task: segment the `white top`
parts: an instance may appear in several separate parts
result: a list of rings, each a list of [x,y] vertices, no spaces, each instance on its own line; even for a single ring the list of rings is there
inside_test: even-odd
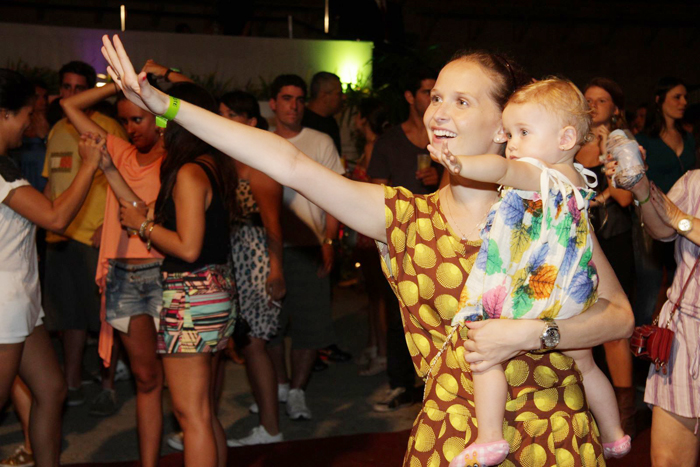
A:
[[[2,297],[2,306],[0,310],[0,343],[12,343],[23,342],[32,331],[43,315],[41,300],[35,239],[36,228],[34,224],[4,204],[0,204],[0,297]],[[4,201],[11,190],[30,184],[24,178],[8,183],[0,174],[0,200]]]
[[[282,221],[285,246],[319,246],[325,237],[325,212],[320,208],[291,188],[284,187]],[[344,174],[344,168],[337,151],[331,138],[324,133],[308,128],[303,128],[299,134],[287,140],[298,149],[315,161],[339,174]]]

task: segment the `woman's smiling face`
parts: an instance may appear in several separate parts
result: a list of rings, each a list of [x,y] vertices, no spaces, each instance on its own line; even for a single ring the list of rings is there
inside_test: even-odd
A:
[[[447,64],[441,71],[431,93],[431,102],[424,115],[424,123],[432,145],[439,149],[443,143],[447,143],[451,152],[457,155],[473,155],[502,152],[502,144],[494,143],[494,139],[501,129],[501,110],[491,96],[491,89],[494,84],[492,78],[484,72],[480,65],[464,59],[458,59]]]

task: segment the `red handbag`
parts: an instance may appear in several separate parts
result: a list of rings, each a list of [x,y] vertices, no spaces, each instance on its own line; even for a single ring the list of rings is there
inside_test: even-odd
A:
[[[658,327],[658,321],[659,317],[657,316],[651,325],[645,325],[636,327],[630,341],[630,346],[632,353],[636,356],[654,363],[657,371],[661,370],[663,374],[667,374],[671,348],[675,333],[669,329],[670,323],[678,308],[688,284],[693,277],[696,269],[700,261],[700,257],[698,257],[681,292],[677,302],[674,306],[664,327]]]

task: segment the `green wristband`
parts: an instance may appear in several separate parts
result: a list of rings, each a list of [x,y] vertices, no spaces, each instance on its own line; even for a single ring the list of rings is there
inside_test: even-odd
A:
[[[650,200],[650,191],[652,190],[649,190],[649,192],[647,196],[644,200],[640,201],[638,201],[635,199],[634,198],[634,203],[636,206],[640,206],[646,203]]]
[[[168,121],[173,120],[176,116],[179,110],[180,106],[180,99],[170,96],[169,97],[169,104],[168,108],[164,114],[160,116],[155,117],[156,121],[156,125],[161,128],[166,128]]]

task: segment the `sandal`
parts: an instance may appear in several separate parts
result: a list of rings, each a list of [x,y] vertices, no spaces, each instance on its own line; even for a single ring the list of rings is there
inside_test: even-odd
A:
[[[471,444],[450,461],[449,467],[479,467],[496,466],[502,463],[506,458],[510,451],[510,447],[507,441],[503,440],[499,440],[491,443]]]

